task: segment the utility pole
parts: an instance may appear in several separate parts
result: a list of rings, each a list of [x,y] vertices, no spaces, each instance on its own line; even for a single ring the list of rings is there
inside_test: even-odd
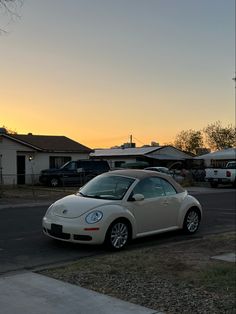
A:
[[[130,147],[132,147],[132,135],[130,135]]]

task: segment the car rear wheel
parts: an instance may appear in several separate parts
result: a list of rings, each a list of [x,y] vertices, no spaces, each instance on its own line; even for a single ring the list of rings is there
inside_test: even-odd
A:
[[[218,187],[218,183],[216,182],[211,182],[210,184],[212,188],[217,188]]]
[[[187,213],[184,220],[183,229],[187,234],[192,234],[196,232],[198,230],[200,222],[200,214],[198,209],[192,208]]]
[[[127,244],[129,240],[130,236],[130,229],[128,223],[124,220],[118,220],[114,222],[113,222],[109,228],[107,232],[106,237],[105,243],[109,249],[116,250],[120,250],[124,248]]]

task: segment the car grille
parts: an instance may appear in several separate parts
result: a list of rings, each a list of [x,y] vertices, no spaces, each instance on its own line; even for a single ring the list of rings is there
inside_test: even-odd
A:
[[[56,232],[52,230],[48,229],[47,230],[48,234],[54,237],[62,239],[68,239],[66,240],[70,239],[70,234],[61,232]]]

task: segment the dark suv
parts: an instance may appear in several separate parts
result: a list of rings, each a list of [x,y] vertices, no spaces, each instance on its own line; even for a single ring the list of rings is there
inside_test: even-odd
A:
[[[42,170],[39,179],[39,181],[43,184],[49,185],[54,187],[62,185],[82,185],[87,182],[91,179],[99,174],[109,171],[110,167],[107,161],[99,160],[80,160],[76,161],[70,161],[65,164],[59,169],[50,169]]]

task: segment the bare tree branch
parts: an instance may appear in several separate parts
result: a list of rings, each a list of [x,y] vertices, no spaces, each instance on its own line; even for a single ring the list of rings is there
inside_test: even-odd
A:
[[[20,18],[19,10],[22,6],[23,4],[23,0],[0,0],[0,13],[2,17],[4,17],[5,20],[11,21],[15,18]],[[5,30],[6,26],[6,24],[3,29],[2,26],[2,24],[0,27],[0,33],[4,34],[9,33]],[[8,25],[9,23],[10,22],[5,23]]]

